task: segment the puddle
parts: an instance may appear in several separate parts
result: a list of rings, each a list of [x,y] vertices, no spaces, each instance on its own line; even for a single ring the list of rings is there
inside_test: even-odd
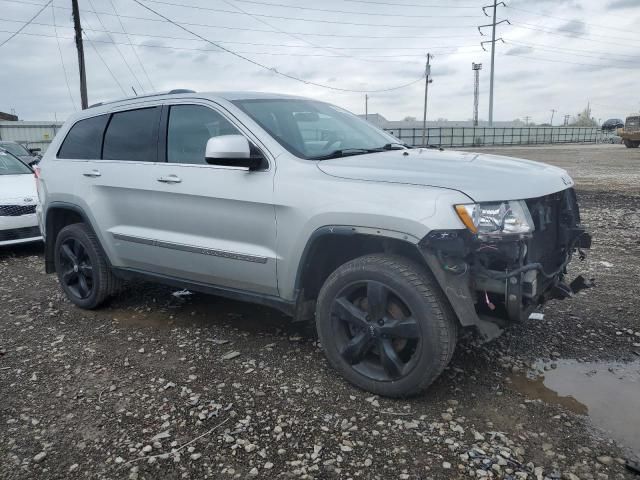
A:
[[[547,403],[559,405],[578,414],[587,415],[593,424],[606,432],[609,436],[630,449],[635,454],[640,453],[640,362],[625,363],[607,362],[583,363],[572,360],[559,360],[555,369],[544,370],[544,362],[537,365],[542,372],[532,372],[532,374],[512,377],[512,386],[516,390],[532,399],[539,399]]]

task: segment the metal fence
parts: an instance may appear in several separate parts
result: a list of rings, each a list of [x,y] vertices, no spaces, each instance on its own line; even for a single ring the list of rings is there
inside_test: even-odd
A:
[[[18,142],[28,148],[40,148],[43,154],[62,125],[62,122],[17,121],[0,121],[0,140],[13,141]]]
[[[431,127],[426,129],[425,136],[425,144],[446,147],[460,147],[545,144],[580,143],[597,143],[602,141],[602,133],[598,127],[511,127],[507,128],[485,127]],[[423,146],[423,128],[386,128],[384,129],[403,142],[413,146]]]

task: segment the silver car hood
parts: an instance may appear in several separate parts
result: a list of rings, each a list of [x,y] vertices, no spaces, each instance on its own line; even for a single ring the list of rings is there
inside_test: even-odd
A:
[[[565,170],[542,163],[510,157],[469,152],[441,151],[433,149],[413,149],[409,150],[397,150],[318,161],[318,168],[326,174],[342,178],[367,181],[401,183],[437,187],[460,191],[476,201],[491,201],[534,198],[557,192],[573,186],[573,181]]]

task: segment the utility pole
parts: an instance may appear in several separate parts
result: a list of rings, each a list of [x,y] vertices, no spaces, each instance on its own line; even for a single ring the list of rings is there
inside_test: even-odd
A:
[[[430,66],[430,59],[433,56],[429,53],[427,53],[427,60],[425,70],[425,89],[424,100],[423,121],[422,144],[423,147],[426,147],[426,123],[427,111],[428,89],[428,85],[433,82],[430,78],[431,67]]]
[[[82,109],[88,108],[87,91],[86,76],[83,45],[81,24],[80,17],[80,13],[78,5],[78,0],[71,0],[72,4],[72,11],[75,34],[75,40],[78,56],[78,60],[80,80],[80,92]]]
[[[365,118],[368,122],[368,94],[365,94]]]
[[[507,20],[497,21],[497,7],[500,5],[507,7],[505,3],[501,1],[494,0],[492,5],[484,6],[482,8],[483,12],[487,17],[486,9],[491,8],[493,9],[492,19],[492,23],[484,25],[478,26],[478,29],[481,35],[483,35],[482,28],[492,26],[492,39],[489,41],[484,41],[480,43],[485,52],[484,43],[491,43],[491,59],[490,82],[489,111],[489,127],[493,126],[493,111],[494,89],[495,45],[496,41],[504,41],[501,37],[496,40],[496,26],[505,22],[509,24],[511,23]]]
[[[529,125],[529,121],[531,117],[529,116],[525,116],[525,125],[527,126]]]
[[[472,69],[474,72],[474,97],[473,120],[473,125],[478,127],[478,117],[479,95],[479,72],[482,68],[482,63],[476,63],[478,64],[472,62]]]
[[[553,126],[553,121],[554,115],[556,111],[555,109],[551,109],[551,115],[550,126]]]
[[[570,117],[570,115],[566,114],[564,116],[564,121],[563,126],[568,126]]]

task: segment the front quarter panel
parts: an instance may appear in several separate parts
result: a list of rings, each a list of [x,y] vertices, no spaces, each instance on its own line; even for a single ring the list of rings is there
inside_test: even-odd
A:
[[[337,178],[323,173],[316,166],[316,162],[297,159],[287,154],[278,157],[278,171],[275,178],[274,193],[278,233],[277,245],[278,257],[278,284],[280,295],[290,301],[295,297],[295,283],[299,265],[308,242],[314,237],[314,232],[329,227],[352,227],[360,233],[392,237],[416,244],[433,229],[459,229],[464,227],[451,206],[457,203],[467,203],[472,200],[461,192],[438,188],[383,182],[375,182]]]

